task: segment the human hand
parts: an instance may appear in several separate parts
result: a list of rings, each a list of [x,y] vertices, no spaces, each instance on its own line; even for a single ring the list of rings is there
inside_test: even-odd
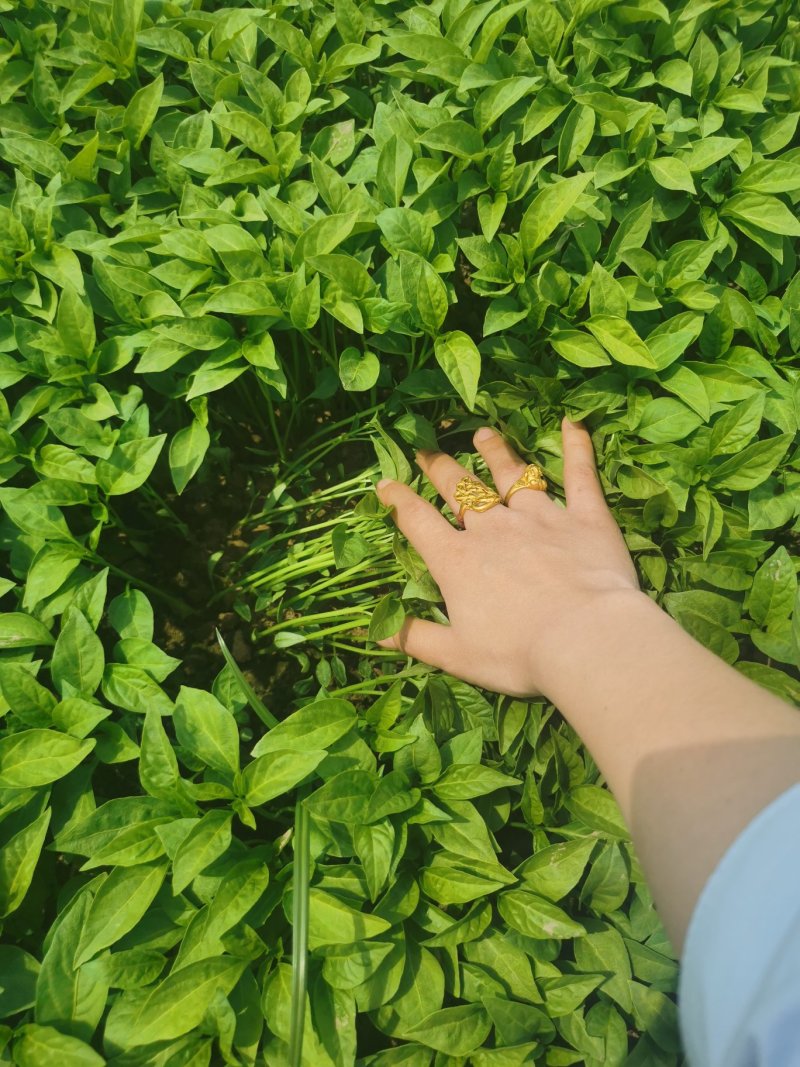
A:
[[[394,508],[398,527],[422,556],[445,599],[450,626],[408,618],[399,633],[378,643],[383,647],[397,649],[483,688],[519,697],[546,694],[554,672],[575,669],[570,656],[570,637],[585,625],[601,625],[603,603],[620,595],[643,595],[623,536],[604,500],[588,431],[565,418],[562,423],[566,509],[542,491],[519,490],[508,503],[483,512],[466,511],[464,531],[456,530],[437,509],[404,484],[384,479],[375,488],[382,503]],[[487,427],[477,431],[473,439],[489,470],[502,497],[527,466],[500,435]],[[418,452],[417,462],[455,514],[459,510],[454,498],[456,483],[469,472],[444,452]]]

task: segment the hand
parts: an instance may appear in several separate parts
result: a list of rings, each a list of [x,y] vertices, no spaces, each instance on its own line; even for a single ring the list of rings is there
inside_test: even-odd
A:
[[[483,688],[519,697],[546,694],[553,672],[576,669],[570,657],[570,638],[576,627],[601,624],[604,598],[641,593],[636,572],[620,530],[605,503],[595,463],[590,435],[584,427],[563,419],[565,509],[543,491],[523,489],[513,495],[507,507],[500,504],[484,512],[466,511],[464,531],[456,530],[437,509],[404,484],[383,480],[376,487],[381,502],[394,508],[397,525],[425,561],[445,600],[450,626],[409,618],[397,635],[377,643],[383,647],[397,649]],[[527,465],[493,429],[481,428],[473,438],[488,467],[502,497]],[[469,472],[444,452],[420,452],[416,455],[419,465],[455,514],[459,510],[453,494],[458,480]]]

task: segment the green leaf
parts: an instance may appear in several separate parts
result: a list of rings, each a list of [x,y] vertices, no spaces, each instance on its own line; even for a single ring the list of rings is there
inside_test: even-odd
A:
[[[391,637],[400,631],[405,620],[405,613],[402,603],[394,594],[390,593],[383,597],[378,603],[371,617],[369,628],[369,640],[378,641]]]
[[[395,254],[402,249],[425,257],[430,254],[434,241],[433,229],[426,217],[410,207],[389,207],[379,213],[375,220],[391,252]]]
[[[357,720],[355,707],[343,698],[321,698],[290,715],[263,735],[252,750],[252,756],[259,756],[271,751],[293,751],[302,753],[308,750],[327,750],[355,726]]]
[[[380,370],[380,363],[378,359],[372,352],[366,351],[362,353],[357,348],[349,347],[342,351],[339,360],[339,376],[345,390],[351,392],[365,391],[371,389],[377,381]]]
[[[182,685],[175,705],[174,718],[175,728],[179,743],[208,766],[222,772],[235,773],[239,770],[239,737],[236,722],[231,714],[212,694]]]
[[[135,588],[128,588],[125,592],[114,598],[109,605],[108,616],[109,623],[116,631],[122,639],[137,638],[149,641],[153,639],[154,623],[153,610],[145,594]]]
[[[123,134],[134,148],[138,149],[141,145],[144,138],[149,131],[155,119],[160,106],[164,87],[164,77],[160,73],[150,84],[138,90],[132,97],[123,114],[122,123]]]
[[[183,840],[173,859],[172,884],[173,895],[178,895],[204,870],[227,851],[232,841],[232,813],[220,810],[213,810],[206,813]]]
[[[334,251],[351,233],[356,222],[357,212],[349,212],[326,216],[313,222],[297,240],[292,257],[293,266],[298,267],[309,257],[326,254]]]
[[[607,790],[595,785],[581,785],[572,790],[569,796],[565,801],[571,812],[589,827],[600,831],[605,834],[629,840],[629,832],[622,818],[617,802]]]
[[[190,1032],[199,1025],[217,993],[227,994],[233,989],[246,965],[246,961],[224,956],[193,962],[167,977],[154,988],[140,995],[123,993],[114,1003],[105,1026],[105,1043],[109,1052],[121,1051],[175,1038]]]
[[[400,266],[400,280],[404,299],[411,307],[415,316],[428,333],[435,336],[445,319],[448,308],[448,300],[447,291],[439,275],[427,260],[421,256],[401,249],[398,254]]]
[[[570,178],[564,178],[545,187],[536,195],[522,217],[519,235],[523,253],[528,260],[564,219],[576,203],[592,178],[592,173],[583,173]]]
[[[502,893],[497,900],[498,908],[501,915],[511,928],[526,936],[536,939],[567,938],[582,937],[586,931],[582,925],[572,920],[564,910],[542,897],[523,889],[516,889]]]
[[[148,672],[136,666],[126,664],[108,663],[103,674],[102,690],[103,696],[111,704],[139,714],[145,715],[152,710],[161,715],[172,715],[174,705]]]
[[[435,358],[451,383],[470,411],[474,410],[481,367],[481,356],[475,344],[469,336],[462,331],[452,331],[436,338],[434,345]]]
[[[682,191],[695,194],[696,190],[690,169],[686,163],[675,157],[668,156],[652,159],[647,163],[653,177],[660,186],[669,190]]]
[[[723,461],[713,469],[709,481],[710,485],[733,490],[745,490],[752,489],[761,483],[775,468],[781,461],[793,442],[793,434],[782,434],[775,437],[755,442],[740,451],[729,459]]]
[[[8,735],[0,740],[0,788],[11,789],[23,789],[46,785],[63,777],[73,770],[94,747],[94,739],[81,740],[50,729],[31,729]]]
[[[58,331],[68,353],[80,359],[92,355],[96,341],[94,318],[90,305],[79,295],[71,284],[64,287],[59,303],[56,323]]]
[[[519,868],[517,873],[522,877],[527,887],[537,894],[551,901],[560,900],[573,889],[582,876],[590,857],[596,846],[596,840],[592,838],[581,840],[568,841],[548,846],[538,851]]]
[[[82,928],[91,905],[92,893],[84,890],[76,895],[55,926],[46,946],[36,990],[35,1017],[40,1024],[54,1027],[62,1031],[75,1031],[89,1038],[93,1032],[104,1010],[108,989],[102,964],[93,962],[76,969],[74,962]]]
[[[53,1027],[30,1023],[21,1027],[17,1033],[14,1045],[14,1062],[21,1067],[40,1067],[44,1064],[57,1062],[65,1067],[102,1067],[106,1062],[103,1057],[82,1040],[64,1033]]]
[[[324,946],[351,944],[379,935],[389,929],[391,925],[387,920],[375,915],[352,908],[335,896],[320,889],[312,887],[309,891],[309,948],[313,951]]]
[[[0,918],[4,918],[18,909],[23,902],[32,882],[51,816],[51,810],[48,808],[29,824],[21,829],[8,840],[0,851]],[[6,972],[2,972],[4,984]]]
[[[18,612],[0,614],[0,649],[14,649],[33,648],[40,645],[52,646],[55,640],[49,630],[40,622],[29,615]]]
[[[169,462],[172,479],[178,495],[182,494],[188,484],[201,467],[211,441],[207,427],[196,418],[186,427],[178,431],[170,441],[169,452]]]
[[[390,206],[381,214],[386,215],[388,210],[398,209],[403,196],[408,174],[413,158],[413,150],[404,138],[390,136],[381,148],[377,163],[376,182],[381,201]],[[376,219],[382,230],[384,225]]]
[[[547,977],[542,980],[542,989],[544,993],[548,1014],[552,1018],[559,1018],[570,1015],[578,1010],[579,1005],[583,1004],[589,996],[602,982],[602,976],[576,976],[567,975],[560,977]]]
[[[34,1005],[36,984],[41,965],[31,954],[22,949],[12,945],[0,945],[0,972],[3,976],[2,988],[0,988],[0,1018],[8,1018]]]
[[[721,214],[730,217],[737,226],[744,222],[758,229],[781,235],[800,236],[800,222],[784,203],[775,197],[754,193],[741,193],[727,199],[722,207]]]
[[[663,444],[683,440],[702,424],[702,418],[679,401],[670,398],[658,397],[645,405],[635,429],[636,434],[652,444]]]
[[[750,442],[757,433],[761,424],[765,406],[766,396],[764,392],[759,392],[722,413],[714,422],[708,450],[715,456],[738,451]]]
[[[475,1051],[484,1043],[492,1027],[492,1023],[485,1009],[479,1004],[467,1004],[441,1009],[426,1016],[406,1032],[405,1037],[452,1056],[466,1056]]]
[[[114,448],[108,458],[99,460],[96,467],[97,483],[108,496],[131,493],[145,482],[151,474],[166,439],[166,433],[157,436],[141,438],[123,442]]]
[[[242,788],[245,801],[251,807],[259,806],[294,788],[308,776],[328,754],[324,750],[308,749],[304,751],[289,751],[273,750],[257,758],[245,767],[242,776]]]
[[[617,316],[607,315],[593,315],[586,323],[586,327],[614,360],[624,365],[651,368],[655,368],[656,364],[652,354],[647,346],[627,320]]]
[[[456,764],[448,767],[434,785],[434,791],[443,800],[464,800],[485,795],[498,789],[522,784],[521,779],[512,777],[489,767],[466,764],[460,765]]]
[[[22,605],[26,609],[34,608],[43,600],[61,588],[70,576],[77,568],[84,554],[79,546],[55,542],[46,542],[36,554],[27,575]]]
[[[111,709],[103,707],[98,704],[79,697],[70,697],[61,701],[53,707],[51,715],[53,724],[59,729],[80,738],[84,738],[93,731],[96,726],[111,714]]]
[[[51,670],[54,683],[62,696],[77,695],[91,697],[99,686],[103,675],[105,660],[102,644],[83,614],[76,609],[70,609],[54,647]]]
[[[788,619],[792,611],[797,591],[798,581],[793,560],[784,546],[779,544],[774,553],[758,568],[746,601],[747,609],[752,619],[760,626],[766,626],[784,619]]]
[[[418,136],[418,143],[434,150],[444,152],[457,158],[470,159],[480,157],[484,151],[483,141],[479,131],[473,126],[461,120],[455,119],[438,124]]]
[[[326,820],[348,824],[357,824],[365,821],[369,801],[374,791],[376,783],[374,776],[362,769],[344,771],[335,775],[305,800],[305,806],[312,815]]]
[[[75,966],[80,966],[106,948],[115,944],[138,924],[147,911],[163,883],[167,868],[164,863],[150,863],[127,868],[118,866],[104,880],[94,897],[81,933],[81,938],[76,950]]]

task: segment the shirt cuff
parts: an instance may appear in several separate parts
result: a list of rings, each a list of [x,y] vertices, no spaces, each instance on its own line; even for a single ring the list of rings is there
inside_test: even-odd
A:
[[[678,1016],[690,1067],[752,1067],[758,1064],[800,1064],[800,851],[797,844],[800,831],[800,783],[786,791],[760,811],[731,844],[703,888],[690,920],[681,963],[678,991]],[[761,1058],[776,1055],[776,1041],[784,1048],[784,1059]]]

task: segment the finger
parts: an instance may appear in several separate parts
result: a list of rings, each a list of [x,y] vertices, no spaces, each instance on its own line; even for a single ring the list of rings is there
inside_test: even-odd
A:
[[[454,459],[450,456],[441,452],[431,452],[423,450],[417,453],[417,461],[424,472],[456,516],[457,517],[462,506],[455,499],[456,486],[462,478],[467,477],[476,481],[488,489],[481,480],[473,475]],[[464,520],[465,524],[472,521],[472,517],[483,514],[466,509],[464,513]]]
[[[562,421],[562,432],[564,467],[564,485],[567,509],[595,513],[601,510],[605,512],[607,508],[598,473],[590,435],[583,423],[572,423],[566,416]]]
[[[474,442],[489,468],[498,491],[504,498],[510,488],[524,472],[528,465],[505,440],[502,436],[488,427],[481,427],[474,436]],[[530,510],[555,506],[545,491],[516,491],[509,502],[509,507]]]
[[[395,520],[400,530],[423,558],[435,580],[452,552],[458,537],[457,533],[436,507],[424,500],[407,485],[385,478],[376,485],[376,492],[382,503],[393,508]]]
[[[398,650],[448,673],[458,673],[457,666],[456,645],[452,629],[448,626],[416,618],[407,618],[399,632],[391,637],[377,642],[381,647]]]

